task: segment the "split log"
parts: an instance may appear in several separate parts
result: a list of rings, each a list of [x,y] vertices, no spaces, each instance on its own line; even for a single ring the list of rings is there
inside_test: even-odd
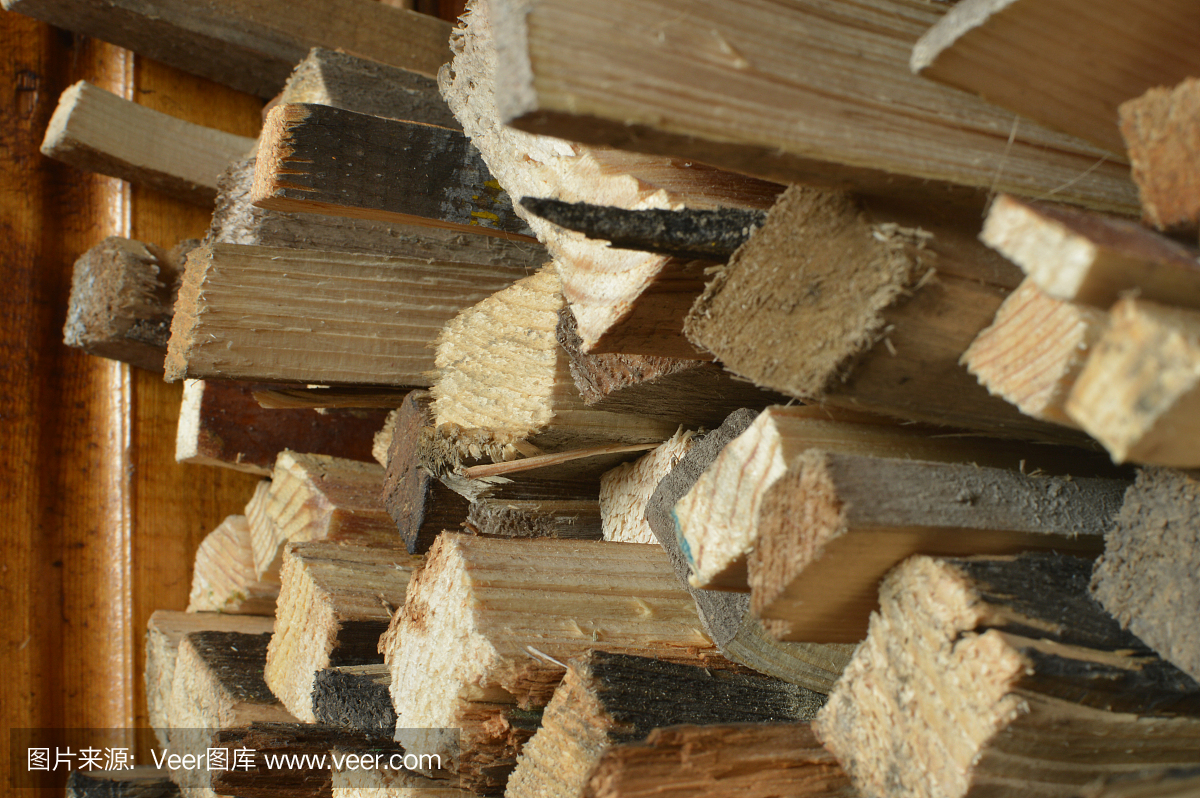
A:
[[[395,734],[396,716],[391,701],[389,690],[391,679],[390,667],[385,664],[331,667],[317,672],[312,691],[312,712],[318,723],[355,730],[380,736],[390,740]]]
[[[953,798],[984,792],[1074,797],[1091,781],[1107,776],[1196,765],[1200,758],[1200,685],[1158,657],[1087,597],[1090,561],[1040,553],[1016,558],[944,560],[916,556],[892,573],[881,588],[881,610],[872,617],[870,633],[813,726],[818,736],[835,755],[863,795]]]
[[[524,269],[388,257],[210,243],[192,252],[178,298],[166,363],[166,377],[170,382],[186,377],[336,384],[426,385],[434,361],[429,346],[453,315],[524,276]]]
[[[1181,467],[1200,466],[1200,390],[1196,390],[1200,372],[1200,312],[1175,308],[1129,297],[1113,306],[1108,329],[1096,344],[1067,401],[1067,413],[1083,429],[1102,443],[1116,462],[1135,462]]]
[[[947,435],[944,429],[899,424],[884,418],[846,412],[834,412],[815,406],[767,407],[747,429],[728,444],[671,510],[683,549],[693,572],[691,582],[699,588],[746,591],[749,555],[765,544],[762,507],[776,485],[801,478],[799,461],[810,452],[861,455],[876,458],[966,464],[1034,473],[1044,468],[1057,474],[1089,466],[1085,454],[1056,447],[1031,447],[1008,441],[960,435]]]
[[[761,672],[822,693],[828,693],[848,661],[852,646],[780,642],[766,632],[761,622],[750,613],[750,598],[746,594],[698,589],[691,584],[691,568],[682,549],[674,508],[726,446],[750,426],[758,414],[754,410],[744,409],[732,413],[718,429],[694,440],[693,445],[674,468],[661,480],[647,504],[645,515],[647,523],[670,560],[677,579],[692,597],[705,629],[726,657]]]
[[[661,208],[711,209],[726,207],[766,209],[782,187],[687,160],[584,147],[571,141],[523,133],[503,124],[494,102],[497,84],[505,80],[504,70],[499,68],[488,3],[475,2],[452,38],[453,66],[439,76],[442,93],[500,184],[514,197],[535,196],[574,202],[597,202],[626,209]],[[579,322],[579,330],[586,352],[610,352],[608,336],[662,271],[677,261],[663,256],[611,249],[517,209],[559,264],[564,294]],[[621,346],[628,346],[634,336],[621,332]],[[654,345],[657,339],[642,337],[640,343]]]
[[[501,729],[512,725],[499,714],[514,704],[522,710],[545,707],[563,674],[562,661],[593,648],[715,667],[729,667],[700,629],[690,598],[678,586],[666,558],[657,547],[594,541],[510,540],[445,533],[435,542],[381,645],[392,670],[392,698],[397,714],[397,739],[410,754],[442,756],[470,789],[492,791],[501,786],[527,733],[496,740],[486,760],[466,761],[470,752],[477,754],[474,727],[486,733],[488,717]],[[463,740],[452,729],[463,728]]]
[[[218,182],[219,194],[208,236],[209,242],[393,256],[534,270],[551,259],[541,245],[526,241],[510,241],[492,236],[464,234],[456,230],[418,225],[407,225],[310,213],[288,213],[260,208],[252,203],[252,193],[257,158],[246,158],[232,164]]]
[[[770,213],[767,222],[716,276],[691,312],[685,330],[693,342],[710,350],[727,368],[757,384],[807,401],[871,411],[903,418],[1021,436],[1060,438],[1070,433],[1028,417],[986,391],[958,362],[978,332],[989,324],[1002,301],[1021,281],[1019,270],[976,240],[971,222],[947,218],[915,219],[904,209],[865,205],[845,194],[793,186]]]
[[[314,47],[293,71],[279,99],[280,104],[302,103],[323,105],[360,114],[432,124],[452,129],[461,127],[439,94],[436,80],[428,75],[323,47]]]
[[[71,291],[64,331],[64,343],[94,355],[122,361],[143,369],[161,373],[166,353],[176,291],[187,253],[197,242],[187,240],[170,252],[154,245],[110,236],[82,255],[74,264]]]
[[[255,169],[252,200],[259,207],[288,212],[311,212],[389,222],[424,225],[509,238],[534,236],[528,226],[514,212],[511,199],[493,178],[469,140],[458,131],[429,124],[388,119],[315,104],[285,104],[272,109],[265,122]]]
[[[313,708],[313,693],[317,673],[330,666],[382,663],[378,640],[388,627],[393,611],[402,605],[409,581],[421,562],[397,549],[368,548],[325,541],[289,544],[285,549],[280,575],[281,583],[274,632],[267,651],[264,677],[271,690],[295,717],[310,724],[317,721]]]
[[[170,699],[180,642],[188,633],[202,631],[238,632],[245,634],[270,634],[274,618],[201,612],[176,612],[160,610],[152,614],[146,631],[146,655],[145,678],[149,720],[161,747],[167,747],[170,726],[169,711]]]
[[[807,724],[758,723],[702,726],[676,726],[653,730],[644,742],[620,744],[609,749],[601,756],[588,786],[588,798],[773,798],[784,795],[807,796],[811,798],[858,798],[858,794],[831,753],[813,735]]]
[[[1114,527],[1106,533],[1105,552],[1094,569],[1091,593],[1118,621],[1165,659],[1195,679],[1200,680],[1200,632],[1188,619],[1190,609],[1200,605],[1200,562],[1200,486],[1194,476],[1167,469],[1141,469],[1134,484],[1128,491]]]
[[[1087,140],[1122,159],[1126,151],[1117,125],[1118,105],[1154,87],[1174,83],[1200,72],[1200,57],[1192,44],[1200,37],[1200,27],[1187,0],[1097,4],[1081,7],[1066,0],[1033,3],[1028,0],[964,0],[953,7],[915,43],[910,62],[912,70],[923,77],[980,95],[983,99],[1050,127]]]
[[[439,338],[436,356],[438,375],[432,390],[435,425],[456,430],[450,442],[465,458],[481,451],[494,460],[512,460],[517,453],[532,454],[609,443],[658,443],[673,434],[676,424],[619,413],[596,411],[587,407],[576,390],[566,353],[558,346],[555,336],[558,314],[563,305],[559,277],[549,268],[523,279],[462,312],[446,325]]]
[[[79,81],[63,92],[41,145],[42,154],[83,170],[95,172],[161,191],[177,199],[210,208],[216,196],[218,178],[231,162],[243,157],[256,146],[254,139],[187,122],[125,99],[84,81]]]
[[[433,421],[430,409],[431,397],[428,391],[411,392],[398,412],[389,450],[381,497],[383,505],[394,522],[409,553],[418,554],[426,552],[442,530],[458,528],[467,515],[470,505],[469,501],[441,482],[421,462],[421,438]]]
[[[811,720],[826,698],[804,688],[759,675],[708,670],[701,667],[660,662],[639,657],[595,651],[570,661],[564,677],[544,711],[541,727],[524,748],[505,792],[510,795],[526,795],[541,798],[582,798],[601,758],[619,744],[642,741],[655,729],[679,724],[764,723]]]
[[[128,769],[108,771],[89,770],[85,771],[73,771],[68,777],[66,787],[66,798],[178,798],[180,791],[178,786],[171,781],[168,772],[150,766],[140,765]]]
[[[176,462],[228,467],[254,474],[270,475],[279,453],[287,449],[302,449],[306,452],[356,460],[370,460],[373,435],[385,418],[386,410],[336,410],[319,413],[310,409],[264,410],[254,398],[256,385],[222,381],[186,380],[180,412],[175,451]]]
[[[1057,299],[1082,303],[1106,309],[1127,293],[1134,292],[1144,299],[1200,309],[1200,254],[1193,248],[1186,247],[1129,221],[1060,206],[1023,201],[1002,194],[992,203],[980,239],[1020,266],[1044,292]]]
[[[1171,88],[1152,88],[1143,95],[1123,103],[1120,108],[1120,129],[1128,149],[1133,178],[1138,187],[1144,220],[1161,230],[1194,233],[1200,225],[1200,170],[1197,166],[1200,147],[1200,80],[1192,77]]]
[[[1083,798],[1196,798],[1200,793],[1200,768],[1185,768],[1169,771],[1152,773],[1148,775],[1118,776],[1104,779],[1103,783],[1092,786],[1080,793]]]
[[[513,538],[548,538],[582,540],[603,540],[602,514],[598,499],[594,496],[576,499],[562,498],[551,500],[481,499],[471,503],[465,522],[466,529],[477,534]]]
[[[1045,421],[1075,427],[1064,406],[1089,354],[1108,326],[1108,313],[1103,310],[1049,297],[1028,278],[1001,305],[991,326],[981,332],[962,356],[962,363],[993,396],[998,396],[1015,405],[1022,413]]]
[[[198,8],[185,0],[167,0],[149,8],[133,0],[3,0],[4,9],[32,16],[52,25],[106,41],[183,70],[264,98],[271,98],[280,91],[293,67],[316,45],[339,50],[433,76],[443,62],[451,25],[432,16],[353,0],[260,3],[249,0],[231,0]]]
[[[787,474],[767,493],[760,512],[757,547],[747,556],[752,610],[779,639],[852,643],[865,637],[880,580],[892,567],[915,553],[960,556],[975,554],[1004,555],[1027,551],[1059,551],[1093,558],[1103,550],[1103,536],[1119,509],[1128,480],[1088,477],[1034,475],[968,463],[939,463],[892,459],[811,449],[791,461]]]
[[[625,463],[606,473],[601,477],[599,502],[603,525],[603,539],[616,542],[657,544],[658,540],[646,519],[647,506],[659,484],[692,447],[694,433],[681,430],[671,438],[633,463]]]
[[[255,572],[249,525],[244,515],[231,515],[203,539],[196,553],[188,611],[274,616],[280,585],[277,579],[259,579]]]
[[[379,500],[384,470],[376,464],[353,461],[326,456],[285,451],[279,455],[270,483],[263,482],[245,511],[250,525],[256,572],[260,575],[277,573],[281,563],[285,543],[325,540],[392,549],[400,544],[395,528]]]
[[[497,102],[501,121],[524,130],[580,141],[685,157],[780,182],[853,186],[868,193],[947,198],[948,184],[1028,195],[1053,193],[1064,201],[1129,213],[1137,207],[1132,185],[1119,160],[1085,142],[1012,117],[976,97],[911,75],[908,64],[912,46],[945,12],[945,5],[883,0],[834,9],[816,0],[780,5],[748,2],[698,9],[684,0],[626,1],[585,8],[564,0],[501,0],[492,9],[499,52]],[[653,86],[641,79],[655,74]]]

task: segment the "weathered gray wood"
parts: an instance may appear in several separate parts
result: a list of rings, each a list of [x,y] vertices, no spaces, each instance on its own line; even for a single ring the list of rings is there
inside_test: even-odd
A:
[[[389,693],[391,676],[389,665],[371,665],[345,666],[325,669],[318,672],[314,683],[312,711],[318,723],[374,734],[391,740],[395,731],[396,718]]]

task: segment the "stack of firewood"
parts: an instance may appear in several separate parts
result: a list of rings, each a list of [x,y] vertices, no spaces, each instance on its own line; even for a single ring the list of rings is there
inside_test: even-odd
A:
[[[338,0],[330,18],[236,1],[201,11],[138,4],[4,0],[7,7],[118,42],[273,100],[257,142],[180,122],[81,83],[64,94],[42,150],[53,157],[215,205],[208,237],[167,250],[111,238],[77,262],[66,343],[186,381],[177,459],[264,475],[244,514],[228,518],[200,546],[188,613],[158,612],[148,631],[149,714],[180,788],[237,796],[324,795],[332,788],[524,796],[1200,795],[1200,483],[1200,406],[1200,15],[1190,4],[1012,0],[691,3],[680,0],[475,0],[459,27],[362,0]],[[203,767],[213,748],[255,752],[249,767]],[[82,775],[73,790],[145,781]],[[269,755],[313,754],[283,767]]]

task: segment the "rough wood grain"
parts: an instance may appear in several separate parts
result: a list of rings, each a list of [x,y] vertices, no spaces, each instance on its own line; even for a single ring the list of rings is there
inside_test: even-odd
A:
[[[1138,188],[1144,220],[1159,229],[1194,233],[1200,225],[1200,170],[1196,165],[1200,144],[1200,80],[1192,76],[1175,87],[1154,87],[1139,97],[1131,98],[1120,106],[1120,128],[1128,150],[1134,180]]]
[[[203,206],[210,206],[216,196],[218,178],[231,162],[241,158],[256,145],[254,139],[186,122],[127,100],[81,80],[65,91],[47,129],[41,148],[42,154],[79,168],[144,185]]]
[[[1145,299],[1200,309],[1200,252],[1152,232],[1133,222],[1070,208],[1020,200],[1003,194],[992,203],[980,239],[1021,267],[1044,292],[1057,299],[1072,301],[1107,309],[1122,296],[1133,291]]]
[[[255,0],[240,0],[198,7],[184,0],[164,0],[151,7],[129,0],[112,3],[95,0],[4,0],[4,8],[129,49],[172,66],[263,98],[271,98],[282,88],[291,70],[314,45],[337,49],[433,76],[448,56],[445,49],[451,26],[436,18],[364,0],[338,0],[332,3],[313,0],[280,4]]]
[[[1109,776],[1195,765],[1200,757],[1200,694],[1195,681],[1160,659],[1091,600],[1086,592],[1092,563],[1077,558],[1040,554],[1015,558],[944,560],[916,556],[892,573],[881,589],[881,610],[872,617],[870,635],[812,726],[864,795],[955,798],[976,792],[1035,793],[1046,796],[1075,796],[1092,781]]]
[[[648,504],[659,484],[687,453],[693,444],[693,432],[681,430],[671,438],[635,462],[622,464],[601,476],[599,501],[603,525],[603,539],[616,542],[658,544],[658,540],[645,517]]]
[[[991,326],[981,332],[962,356],[962,363],[992,395],[1001,397],[1031,417],[1074,427],[1075,423],[1065,411],[1066,402],[1091,350],[1108,327],[1107,311],[1053,298],[1045,294],[1029,277],[1001,305]]]
[[[188,611],[274,616],[280,588],[278,579],[267,578],[260,580],[255,572],[249,525],[244,515],[230,515],[202,541],[196,553]]]
[[[779,5],[755,0],[698,7],[683,0],[626,1],[585,8],[565,0],[502,0],[493,9],[500,53],[497,99],[501,120],[525,130],[584,142],[680,156],[784,183],[821,181],[841,187],[850,184],[869,192],[947,197],[946,183],[1034,196],[1052,192],[1061,200],[1131,213],[1137,208],[1131,184],[1120,160],[1084,142],[1023,121],[972,96],[919,78],[908,70],[910,48],[945,12],[945,5],[908,0],[881,0],[834,7],[817,0]]]
[[[395,733],[396,715],[391,703],[389,690],[391,678],[390,668],[385,664],[341,666],[323,669],[316,674],[312,695],[312,711],[318,723],[351,729],[392,739]]]
[[[1085,798],[1193,798],[1200,793],[1200,768],[1181,768],[1164,772],[1154,772],[1144,775],[1117,776],[1106,778],[1099,784],[1091,785],[1079,794]]]
[[[1154,87],[1173,84],[1200,71],[1200,58],[1192,44],[1200,34],[1200,29],[1186,0],[1175,2],[1143,2],[1079,5],[1064,1],[1034,3],[1027,0],[961,0],[914,45],[910,65],[920,76],[980,95],[983,99],[1054,129],[1085,139],[1122,158],[1126,151],[1117,125],[1118,105]]]
[[[103,771],[92,770],[72,772],[67,781],[66,798],[177,798],[180,794],[179,787],[172,782],[167,772],[147,765],[139,765],[127,770]]]
[[[508,498],[500,499],[485,498],[472,502],[465,521],[464,529],[475,534],[513,538],[548,538],[582,540],[603,540],[602,515],[600,506],[593,490],[583,497],[564,496],[557,499],[518,500]]]
[[[192,252],[177,305],[166,364],[168,381],[186,377],[410,386],[427,384],[433,360],[429,347],[445,323],[463,309],[512,283],[525,273],[521,269],[419,261],[415,259],[218,244],[211,244]]]
[[[1067,413],[1084,430],[1105,446],[1115,462],[1136,462],[1181,467],[1200,466],[1200,424],[1197,420],[1200,398],[1197,381],[1200,376],[1200,312],[1175,308],[1130,297],[1122,300],[1112,307],[1108,329],[1096,344],[1067,401]]]
[[[472,798],[472,794],[459,788],[454,779],[430,779],[400,765],[402,758],[396,761],[397,767],[366,768],[334,767],[332,778],[333,792],[340,798],[385,798],[399,794],[409,798]]]
[[[256,163],[252,199],[259,207],[288,212],[308,212],[437,227],[508,238],[523,237],[532,240],[534,234],[514,212],[511,198],[493,178],[469,140],[460,132],[430,124],[387,119],[321,105],[292,103],[275,107],[267,116]]]

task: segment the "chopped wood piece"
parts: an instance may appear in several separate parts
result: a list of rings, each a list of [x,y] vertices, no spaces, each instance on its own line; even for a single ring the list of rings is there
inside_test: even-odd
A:
[[[1172,88],[1158,87],[1120,105],[1120,130],[1127,146],[1134,180],[1138,188],[1144,220],[1158,229],[1194,233],[1200,225],[1200,112],[1200,79],[1192,77]]]
[[[207,630],[212,631],[238,632],[248,634],[271,634],[274,618],[243,615],[230,615],[206,612],[177,612],[158,610],[151,615],[146,632],[146,657],[145,676],[149,721],[154,730],[160,746],[168,746],[168,732],[170,728],[169,705],[179,646],[187,633]]]
[[[767,633],[760,621],[750,613],[750,598],[747,594],[698,589],[690,583],[691,568],[682,550],[674,508],[679,499],[689,491],[703,472],[718,456],[728,443],[749,428],[758,413],[749,408],[733,412],[717,430],[693,440],[693,446],[661,481],[648,502],[645,513],[646,520],[670,561],[678,580],[694,599],[699,616],[706,630],[726,657],[758,671],[827,694],[848,662],[852,646],[780,642]]]
[[[963,355],[962,363],[993,396],[999,396],[1034,418],[1074,427],[1076,423],[1066,414],[1065,403],[1091,350],[1107,328],[1108,316],[1106,311],[1052,298],[1039,289],[1030,277],[1001,304],[991,326],[982,331]]]
[[[695,666],[661,662],[640,657],[594,651],[570,661],[564,677],[543,713],[541,727],[525,746],[505,791],[510,795],[528,795],[543,798],[583,798],[600,758],[616,745],[644,740],[653,729],[681,724],[704,724],[798,721],[811,720],[826,698],[810,690],[756,674],[709,670]]]
[[[846,194],[796,186],[789,189],[750,241],[718,272],[690,314],[685,330],[693,342],[710,350],[730,370],[760,385],[801,399],[923,421],[1022,436],[1061,439],[1071,433],[1029,417],[987,391],[958,363],[962,354],[993,317],[1001,302],[1020,282],[1020,270],[975,240],[976,222],[947,218],[912,219],[903,208],[868,207]]]
[[[409,580],[421,562],[397,549],[368,548],[325,541],[290,544],[285,548],[280,576],[281,582],[274,632],[267,652],[264,677],[271,690],[296,718],[309,723],[318,721],[312,707],[316,673],[331,666],[383,663],[378,647],[380,637],[387,629],[394,610],[402,605]]]
[[[256,207],[251,201],[256,160],[252,157],[233,163],[219,181],[217,204],[208,235],[210,242],[393,256],[534,270],[551,259],[543,247],[533,242],[505,240],[494,236],[468,235],[456,230],[420,225],[410,225],[326,215],[317,213],[288,213]]]
[[[378,429],[373,436],[371,453],[373,459],[386,469],[388,464],[389,452],[394,439],[399,412],[399,408],[389,412],[385,418],[383,426]]]
[[[215,199],[218,179],[230,162],[242,157],[255,146],[256,140],[183,121],[118,96],[84,81],[79,81],[63,92],[41,145],[41,153],[83,170],[96,172],[162,191],[177,199],[209,207]]]
[[[420,554],[427,551],[437,536],[445,529],[457,529],[466,517],[470,506],[469,501],[441,482],[421,462],[421,440],[425,430],[432,425],[431,398],[428,391],[413,391],[399,409],[389,450],[381,497],[384,506],[394,522],[409,553]]]
[[[94,355],[122,361],[147,370],[161,373],[167,347],[177,284],[182,274],[185,254],[197,242],[189,241],[169,253],[158,246],[110,236],[82,255],[74,264],[70,299],[63,334],[65,343]]]
[[[1003,194],[992,203],[980,239],[1021,267],[1043,291],[1055,298],[1108,308],[1125,294],[1135,291],[1141,298],[1200,309],[1200,263],[1197,251],[1159,235],[1133,222],[1065,207],[1024,201]]]
[[[589,8],[564,0],[503,0],[492,7],[499,53],[497,99],[501,121],[524,130],[580,141],[685,157],[784,183],[852,184],[867,193],[946,199],[950,184],[1029,195],[1052,192],[1063,201],[1131,213],[1137,204],[1124,164],[1088,143],[1022,120],[974,96],[913,76],[908,65],[911,47],[945,12],[945,4],[879,0],[834,8],[818,0],[780,4],[744,2],[699,8],[684,0],[623,0]]]
[[[530,454],[609,443],[657,443],[669,437],[677,428],[674,423],[587,408],[574,385],[566,353],[558,346],[555,336],[558,313],[563,305],[559,277],[549,267],[518,282],[460,313],[446,325],[438,340],[436,359],[438,377],[432,389],[434,419],[437,426],[454,425],[453,444],[464,458],[483,449],[494,460],[511,460],[517,452]]]
[[[270,482],[263,482],[245,511],[250,524],[256,571],[259,575],[276,573],[282,563],[283,546],[287,543],[314,540],[331,540],[390,549],[399,545],[400,539],[379,498],[384,470],[375,463],[367,463],[320,455],[285,451],[279,455]]]
[[[324,105],[356,113],[437,125],[449,128],[461,128],[440,94],[435,79],[427,75],[323,47],[314,47],[293,71],[280,97],[280,104],[301,103]]]
[[[555,538],[585,540],[599,540],[603,539],[601,508],[595,495],[586,498],[549,500],[481,499],[471,503],[466,519],[467,528],[480,534],[513,538]]]
[[[774,798],[785,795],[807,796],[811,798],[859,798],[850,781],[831,753],[816,739],[806,723],[755,723],[751,724],[683,725],[653,730],[644,742],[624,743],[606,750],[598,762],[588,786],[588,798]]]
[[[312,696],[312,711],[318,723],[374,734],[389,739],[394,737],[396,718],[389,692],[391,678],[390,667],[384,664],[329,667],[316,673]]]
[[[317,386],[295,387],[269,387],[263,385],[252,389],[252,395],[259,406],[265,409],[318,409],[339,408],[384,409],[390,411],[402,404],[410,390],[352,386],[342,387]]]
[[[446,44],[451,25],[435,17],[357,0],[306,0],[264,3],[256,0],[229,0],[200,7],[186,0],[166,0],[149,7],[134,0],[3,0],[3,7],[65,29],[110,42],[167,64],[266,99],[278,94],[292,69],[313,46],[329,47],[433,76],[446,59]]]
[[[259,207],[288,212],[312,212],[406,224],[418,224],[502,237],[533,237],[533,232],[513,211],[511,199],[490,174],[480,156],[461,132],[433,125],[382,118],[321,105],[293,103],[274,107],[264,123],[251,198]]]
[[[523,269],[378,256],[219,244],[206,245],[190,255],[176,310],[166,364],[166,379],[206,378],[411,386],[427,385],[433,362],[430,346],[445,323],[460,311],[525,275]]]
[[[911,69],[923,77],[980,95],[983,99],[1047,126],[1085,139],[1123,159],[1125,148],[1117,125],[1118,105],[1156,86],[1173,83],[1200,72],[1200,56],[1193,45],[1200,36],[1200,25],[1188,0],[1098,4],[1082,7],[1068,0],[961,0],[919,39],[911,52]]]
[[[357,460],[370,460],[373,435],[385,418],[386,410],[336,410],[320,413],[310,409],[267,410],[254,399],[256,385],[223,381],[186,380],[178,427],[175,455],[177,462],[227,467],[251,473],[269,475],[280,452],[286,449],[302,449],[307,452]]]
[[[662,480],[673,469],[692,447],[694,432],[680,430],[671,438],[633,463],[625,463],[604,474],[601,479],[599,500],[602,517],[604,539],[617,542],[657,544],[658,540],[645,517],[648,503]]]
[[[537,196],[572,202],[595,202],[623,208],[768,208],[782,187],[687,160],[584,147],[574,142],[520,132],[502,123],[495,102],[496,83],[505,77],[497,68],[497,52],[489,19],[490,5],[476,2],[451,40],[453,66],[438,76],[443,95],[500,184],[514,197]],[[580,323],[579,331],[586,351],[621,351],[612,349],[596,350],[613,326],[625,316],[642,293],[673,260],[659,255],[616,250],[554,225],[517,208],[556,260],[564,282],[563,291]]]
[[[1200,466],[1200,389],[1200,313],[1161,305],[1131,297],[1118,302],[1111,310],[1109,327],[1094,347],[1067,401],[1067,412],[1079,426],[1103,444],[1115,462],[1135,462],[1181,467]]]
[[[1168,469],[1150,468],[1140,470],[1134,485],[1128,491],[1114,527],[1106,533],[1105,552],[1096,565],[1092,580],[1092,595],[1122,624],[1163,658],[1200,682],[1200,630],[1188,619],[1200,603],[1200,505],[1200,485],[1194,476]]]
[[[1136,774],[1129,776],[1115,776],[1104,779],[1102,783],[1093,785],[1079,793],[1084,798],[1196,798],[1200,793],[1200,768],[1184,768],[1175,770],[1152,772],[1146,775]]]
[[[339,768],[335,761],[332,777],[333,793],[339,798],[386,798],[397,796],[405,798],[475,798],[472,794],[458,788],[456,780],[430,779],[400,765],[404,758],[397,758],[395,768],[386,766],[374,768],[344,766]],[[390,757],[384,759],[384,763],[389,762]]]
[[[915,556],[889,575],[880,592],[881,610],[872,616],[870,633],[813,725],[818,736],[835,755],[862,794],[891,798],[951,798],[984,792],[1072,797],[1097,778],[1145,770],[1162,771],[1200,762],[1200,685],[1155,655],[1087,596],[1090,561],[1044,553],[1013,558],[946,560]]]
[[[763,544],[760,511],[774,485],[794,477],[797,460],[810,450],[906,460],[970,464],[1034,472],[1046,467],[1054,473],[1088,467],[1087,455],[1056,447],[1031,447],[1009,441],[962,435],[947,435],[945,429],[900,424],[888,419],[812,406],[776,407],[766,408],[748,429],[729,443],[672,509],[676,529],[693,573],[691,580],[695,586],[727,590],[747,590],[747,558]]]
[[[91,770],[71,772],[67,780],[66,798],[178,798],[180,791],[178,786],[171,781],[168,771],[140,764],[129,769],[107,771]]]
[[[454,730],[477,711],[492,719],[508,704],[525,709],[545,707],[564,672],[560,662],[591,649],[658,657],[668,661],[729,667],[701,630],[691,599],[677,584],[666,558],[657,547],[596,541],[514,540],[445,533],[433,544],[424,567],[410,584],[405,604],[381,643],[392,671],[392,698],[397,714],[397,739],[410,754],[439,754],[478,788],[493,790],[502,784],[524,735],[497,740],[486,761],[476,761],[467,773],[463,761],[471,749],[467,732],[461,745]]]
[[[253,615],[274,616],[280,585],[277,579],[259,580],[255,572],[249,525],[244,515],[231,515],[203,539],[196,553],[188,612],[217,612]]]
[[[652,209],[632,210],[586,203],[571,203],[549,198],[523,197],[519,203],[524,209],[558,226],[584,234],[587,238],[605,240],[614,248],[639,250],[683,258],[724,261],[747,240],[751,232],[764,222],[764,211],[729,208],[706,210],[685,209],[681,210]]]
[[[565,306],[559,313],[556,338],[569,359],[570,370],[576,386],[586,405],[597,410],[635,414],[676,422],[689,427],[716,427],[733,411],[742,407],[762,407],[787,400],[780,394],[764,390],[736,377],[716,364],[699,360],[643,355],[584,353],[573,313]]]
[[[1006,555],[1031,550],[1052,550],[1093,557],[1103,549],[1103,536],[1118,511],[1128,480],[1106,478],[1034,475],[969,463],[936,463],[837,453],[814,448],[793,459],[787,472],[769,491],[760,510],[757,546],[747,557],[752,610],[779,639],[855,643],[866,635],[870,614],[875,608],[878,582],[892,567],[913,554],[961,555],[974,554]]]

